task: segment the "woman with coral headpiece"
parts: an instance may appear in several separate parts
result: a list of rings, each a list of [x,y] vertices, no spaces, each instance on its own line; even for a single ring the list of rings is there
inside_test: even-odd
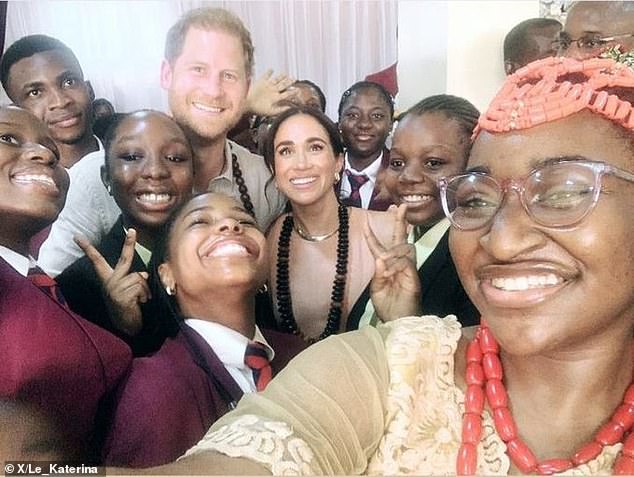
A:
[[[461,330],[454,318],[408,317],[325,340],[300,355],[262,394],[244,399],[234,412],[219,421],[181,464],[190,472],[202,469],[221,473],[350,474],[549,474],[563,472],[579,474],[634,474],[634,374],[634,279],[634,112],[625,92],[634,91],[634,71],[604,58],[584,62],[553,57],[533,63],[510,77],[476,128],[467,172],[443,179],[440,190],[445,212],[451,222],[450,247],[463,285],[483,317],[480,328]],[[395,289],[374,304],[382,308],[399,299],[401,312],[412,299]]]

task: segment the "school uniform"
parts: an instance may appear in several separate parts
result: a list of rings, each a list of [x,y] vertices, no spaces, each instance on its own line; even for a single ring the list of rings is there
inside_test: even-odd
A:
[[[50,417],[59,428],[63,430],[72,446],[79,446],[88,461],[92,452],[100,443],[99,421],[110,394],[128,370],[131,360],[130,349],[115,336],[72,313],[69,309],[27,278],[30,259],[0,246],[0,363],[0,399],[21,401],[34,406]]]
[[[155,322],[155,302],[151,299],[141,306],[143,318],[143,327],[137,335],[131,337],[120,331],[115,327],[108,312],[101,282],[89,257],[83,256],[63,271],[56,279],[71,309],[78,314],[88,320],[113,333],[126,342],[132,349],[134,356],[145,356],[159,349],[166,337]],[[119,260],[126,237],[121,215],[113,227],[96,248],[113,269]],[[145,250],[137,243],[129,272],[148,272],[148,264],[151,252]],[[140,255],[145,252],[145,259]]]
[[[118,395],[116,411],[112,419],[103,453],[106,465],[137,467],[150,467],[174,461],[202,438],[212,423],[231,409],[245,393],[255,391],[253,379],[240,365],[243,361],[247,338],[219,324],[190,320],[188,325],[184,325],[174,338],[168,338],[158,352],[150,357],[135,359],[132,369]],[[307,345],[296,336],[269,331],[256,332],[255,340],[266,343],[271,353],[271,366],[274,374],[283,368],[289,360]],[[217,347],[216,351],[207,340],[215,337]],[[240,339],[246,343],[241,348]]]
[[[371,210],[385,211],[393,203],[384,189],[381,178],[381,172],[385,170],[389,165],[390,151],[385,147],[380,156],[363,170],[359,171],[355,170],[349,162],[347,152],[344,161],[344,167],[341,175],[341,179],[336,186],[336,191],[340,201],[343,204]],[[357,189],[358,198],[355,200],[355,192],[353,189],[353,181],[349,176],[363,176],[367,177],[366,182]]]
[[[415,244],[417,248],[417,262],[418,274],[421,284],[421,303],[423,315],[433,315],[443,317],[451,314],[455,315],[463,326],[471,326],[479,324],[480,315],[464,290],[458,276],[448,245],[449,223],[447,219],[443,219],[420,238]],[[347,324],[347,330],[353,330],[368,324],[374,324],[376,320],[374,309],[370,300],[370,289],[369,284],[353,306]]]

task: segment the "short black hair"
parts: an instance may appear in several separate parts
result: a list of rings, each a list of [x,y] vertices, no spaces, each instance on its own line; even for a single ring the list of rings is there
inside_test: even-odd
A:
[[[341,97],[338,108],[338,113],[339,119],[341,119],[341,115],[346,102],[354,92],[365,89],[373,89],[383,96],[390,110],[390,119],[392,119],[394,115],[394,99],[384,86],[378,83],[370,81],[359,81],[344,91]]]
[[[12,66],[19,61],[25,58],[31,57],[35,54],[53,50],[57,50],[74,60],[81,71],[81,66],[75,54],[66,44],[55,38],[45,35],[37,34],[23,37],[13,43],[5,52],[0,60],[0,81],[7,95],[9,95],[8,87],[9,73]],[[10,98],[14,101],[16,99]]]
[[[319,86],[310,80],[303,79],[295,81],[294,85],[305,85],[313,89],[317,93],[320,103],[321,111],[325,113],[326,107],[326,98],[323,92]]]
[[[125,116],[125,113],[116,113],[96,119],[93,124],[93,133],[104,143],[109,132],[112,124],[119,121],[119,116]]]
[[[533,30],[551,27],[557,27],[562,28],[561,24],[558,20],[551,18],[531,18],[521,22],[512,28],[505,36],[503,46],[503,56],[505,62],[511,62],[524,65],[531,61],[526,61],[525,57],[528,51],[532,46],[530,40],[530,36],[533,32]]]

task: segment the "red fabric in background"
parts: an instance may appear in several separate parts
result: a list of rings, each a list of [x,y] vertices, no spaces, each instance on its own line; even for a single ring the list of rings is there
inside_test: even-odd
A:
[[[392,65],[380,71],[366,76],[365,80],[370,81],[381,84],[394,98],[398,92],[397,64],[397,62]]]

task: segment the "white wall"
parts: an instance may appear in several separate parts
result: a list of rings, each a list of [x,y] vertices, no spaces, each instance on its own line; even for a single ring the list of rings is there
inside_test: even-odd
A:
[[[486,106],[504,79],[502,60],[502,41],[506,32],[521,20],[539,15],[539,0],[471,0],[398,0],[398,71],[400,91],[396,108],[401,111],[427,96],[446,92],[466,97],[481,109]],[[143,85],[135,96],[134,108],[151,104],[157,106],[147,95],[157,89],[158,67],[162,51],[158,48],[155,53],[145,52],[142,58],[136,58],[135,71],[123,71],[113,90],[108,89],[96,78],[92,78],[98,94],[112,98],[117,97],[117,91],[127,87],[126,78],[134,78]],[[90,54],[84,56],[78,47],[77,52],[86,72],[97,66],[114,54],[106,47],[130,39],[112,38],[106,43],[96,36],[105,51],[93,45],[86,45]],[[78,5],[77,14],[94,14],[104,18],[107,8],[124,3],[103,2],[65,2],[64,6]],[[145,36],[152,35],[157,45],[162,45],[164,32],[170,24],[155,19],[144,22]],[[29,24],[41,25],[37,31],[49,32],[51,21],[49,12],[54,3],[42,2],[37,10],[41,15],[37,18],[29,18]],[[176,9],[176,3],[146,2],[126,2],[125,7],[134,19],[140,16],[140,10],[149,7]],[[25,19],[18,16],[11,17],[7,27],[7,45],[23,34]],[[81,29],[70,29],[58,37],[72,46]],[[82,25],[81,16],[63,19],[68,23]],[[335,106],[340,95],[330,92],[328,102]],[[19,10],[26,5],[11,2],[10,9]],[[0,103],[8,102],[0,87]]]
[[[399,80],[400,92],[397,106],[401,111],[428,95],[440,93],[454,94],[467,98],[480,109],[485,108],[494,95],[504,79],[502,45],[505,34],[516,24],[525,19],[539,16],[539,0],[490,1],[468,1],[457,0],[445,1],[413,1],[405,0],[399,2]]]
[[[447,34],[448,16],[448,3],[444,1],[400,1],[398,5],[398,68],[399,94],[397,100],[397,109],[403,111],[425,97],[445,92],[447,81],[447,54],[448,38]]]
[[[521,1],[449,1],[449,20],[448,31],[449,39],[447,61],[447,92],[468,98],[481,110],[486,107],[505,78],[502,48],[504,36],[514,26],[522,20],[539,16],[539,0],[523,0]]]

